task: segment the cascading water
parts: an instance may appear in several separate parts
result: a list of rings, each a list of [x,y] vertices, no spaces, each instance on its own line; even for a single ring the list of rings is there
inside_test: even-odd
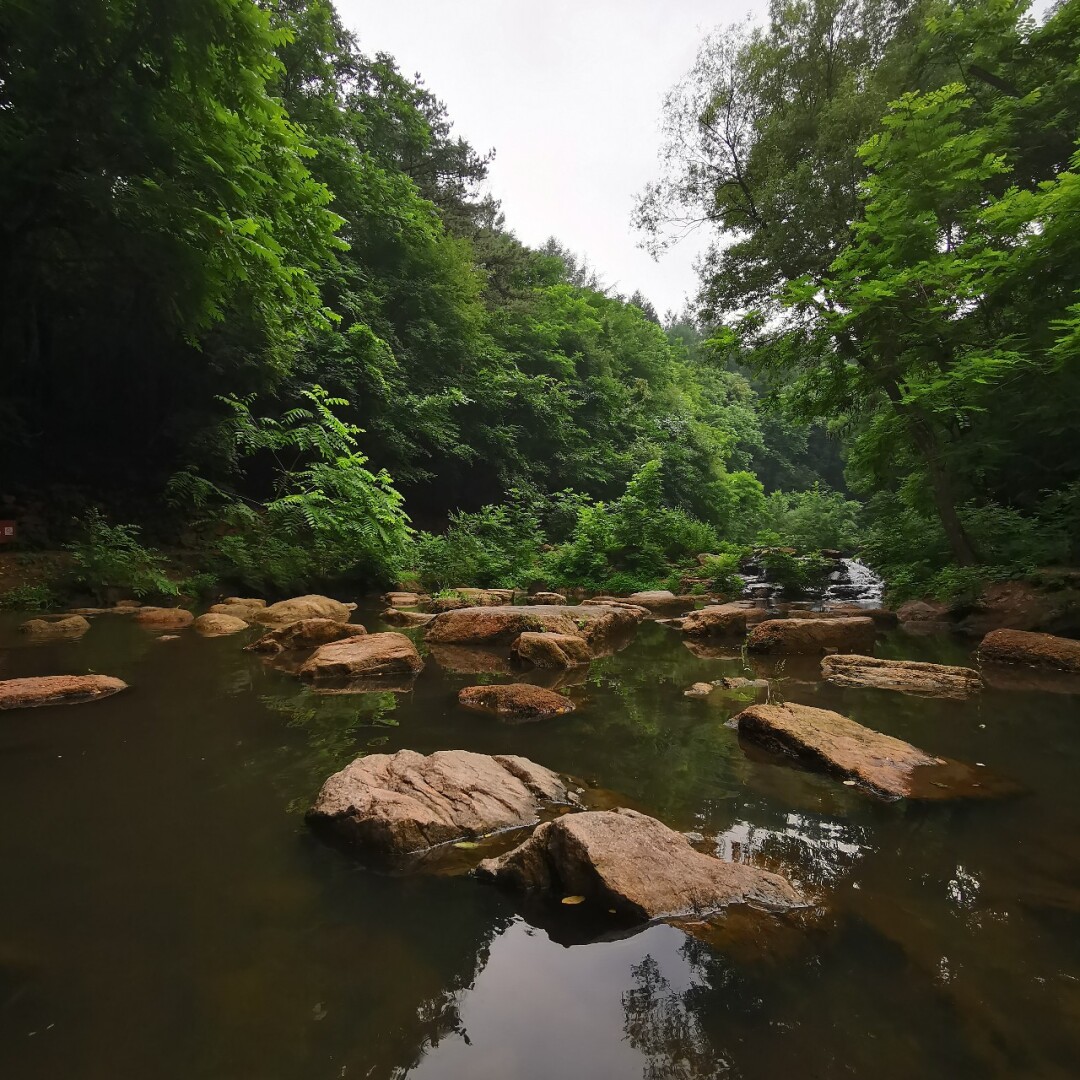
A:
[[[830,575],[830,582],[825,593],[825,600],[844,600],[880,604],[883,595],[885,582],[858,559],[840,559],[841,568]]]

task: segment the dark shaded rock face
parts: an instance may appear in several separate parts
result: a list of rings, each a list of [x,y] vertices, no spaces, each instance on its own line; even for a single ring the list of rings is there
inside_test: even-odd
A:
[[[300,678],[317,680],[410,674],[419,672],[424,665],[412,641],[401,633],[388,632],[352,637],[321,645],[299,669]]]
[[[880,688],[916,695],[962,699],[982,691],[983,681],[978,672],[969,668],[919,662],[890,660],[858,655],[830,655],[822,659],[822,675],[826,681],[843,686]]]
[[[574,703],[559,693],[530,684],[504,684],[466,687],[459,692],[458,699],[462,706],[508,719],[537,719],[565,714],[574,711]]]
[[[733,904],[755,904],[777,910],[804,904],[804,899],[784,877],[746,864],[724,862],[694,850],[686,837],[652,818],[629,809],[570,813],[540,825],[524,843],[502,856],[482,862],[476,873],[518,890],[536,890],[559,895],[577,895],[640,920],[706,914]]]
[[[579,636],[553,633],[540,633],[528,632],[520,635],[511,645],[511,654],[517,660],[531,663],[536,667],[548,669],[564,669],[589,663],[593,657],[587,642]]]
[[[102,675],[83,675],[79,676],[53,676],[22,678],[0,681],[0,709],[11,709],[67,703],[79,703],[109,696],[127,688],[127,684],[118,678]]]
[[[270,631],[247,647],[250,651],[272,653],[297,649],[305,649],[337,641],[366,635],[366,630],[362,625],[345,623],[335,619],[325,618],[308,618],[286,625]]]
[[[1006,629],[1000,629],[989,632],[981,642],[978,653],[980,660],[988,664],[1014,664],[1080,674],[1080,641],[1046,634]]]
[[[872,649],[875,636],[875,624],[870,618],[857,618],[767,620],[758,624],[751,629],[747,642],[748,650],[761,652],[820,653],[832,648],[845,653],[865,653]]]
[[[522,757],[503,755],[491,756],[458,750],[441,751],[425,756],[407,749],[392,755],[372,755],[358,759],[328,778],[308,815],[309,821],[331,829],[339,837],[375,855],[403,855],[454,841],[470,840],[501,830],[535,824],[543,804],[567,804],[572,798],[560,776]]]

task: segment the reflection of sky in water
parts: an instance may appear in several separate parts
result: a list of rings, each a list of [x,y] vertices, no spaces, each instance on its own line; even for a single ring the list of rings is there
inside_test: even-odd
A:
[[[777,867],[798,883],[820,885],[835,884],[860,856],[870,850],[864,829],[846,822],[820,818],[796,812],[784,814],[784,826],[778,829],[741,821],[736,822],[716,836],[716,853],[722,860],[738,862],[754,862]]]

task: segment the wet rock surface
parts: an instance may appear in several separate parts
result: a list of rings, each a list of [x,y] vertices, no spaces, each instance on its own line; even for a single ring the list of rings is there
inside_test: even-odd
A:
[[[683,692],[685,697],[700,698],[709,696],[715,688],[714,684],[707,682],[696,682]]]
[[[347,622],[356,605],[343,603],[328,597],[317,594],[309,594],[280,601],[254,613],[254,620],[265,625],[278,627],[308,619],[321,618],[332,619],[342,623]]]
[[[193,630],[205,637],[223,636],[239,632],[248,628],[249,623],[241,618],[227,614],[209,612],[196,618],[192,624]]]
[[[148,629],[174,630],[188,628],[194,621],[194,614],[186,609],[176,608],[143,607],[135,612],[135,621],[141,626]]]
[[[327,779],[307,817],[312,823],[332,829],[337,836],[375,855],[407,854],[454,841],[471,840],[497,831],[534,824],[544,804],[565,804],[572,800],[566,785],[557,774],[524,758],[507,755],[492,756],[459,750],[438,751],[426,756],[407,749],[392,755],[372,755],[358,759]]]
[[[769,618],[768,612],[764,608],[742,603],[730,603],[719,605],[712,605],[690,612],[682,619],[680,628],[683,634],[689,637],[736,636],[745,634],[749,626]]]
[[[223,602],[212,605],[208,610],[208,614],[219,614],[241,619],[246,623],[256,622],[256,614],[266,608],[265,601],[248,600],[239,598],[231,598]]]
[[[530,684],[517,683],[465,687],[458,693],[458,700],[461,705],[472,710],[492,714],[504,719],[531,720],[567,714],[575,710],[574,703],[564,696],[554,691]]]
[[[418,673],[424,665],[415,646],[410,639],[399,633],[387,632],[351,637],[319,646],[300,668],[298,672],[301,678],[315,680],[356,678]]]
[[[525,842],[502,856],[481,862],[476,873],[513,889],[579,896],[638,920],[708,914],[734,904],[752,904],[773,909],[785,909],[805,903],[798,891],[782,876],[745,864],[725,862],[695,850],[686,837],[653,818],[629,809],[572,813],[539,825]]]
[[[593,657],[588,644],[581,636],[568,634],[527,632],[520,635],[511,645],[511,654],[518,661],[530,663],[539,668],[552,669],[563,669],[589,663]]]
[[[535,605],[566,605],[568,601],[567,597],[563,594],[552,592],[538,592],[528,596],[529,603]]]
[[[14,709],[59,704],[80,703],[110,696],[127,688],[127,684],[118,678],[97,674],[75,676],[67,675],[21,678],[0,681],[0,709]]]
[[[641,618],[640,609],[602,605],[586,606],[507,605],[492,607],[473,607],[445,612],[437,616],[426,630],[425,641],[431,644],[478,644],[509,643],[523,633],[534,632],[556,633],[582,637],[591,645],[596,639],[634,629]]]
[[[401,610],[395,607],[391,607],[380,613],[380,619],[390,625],[405,628],[415,628],[427,625],[434,618],[434,614],[415,611]]]
[[[428,650],[429,655],[443,671],[462,674],[512,674],[513,668],[507,650],[504,648],[489,646],[441,645],[429,645]]]
[[[821,653],[828,649],[849,653],[864,653],[872,650],[875,636],[875,625],[872,619],[855,617],[824,619],[776,619],[760,622],[751,628],[747,641],[748,650],[759,652]]]
[[[970,668],[911,661],[889,660],[860,655],[838,655],[824,656],[820,670],[825,680],[840,686],[880,688],[916,695],[963,699],[980,692],[984,683],[978,672]]]
[[[1012,664],[1054,670],[1076,674],[1080,673],[1080,641],[1048,634],[1006,629],[993,630],[985,636],[979,646],[978,654],[981,661],[988,664]]]
[[[313,618],[301,620],[268,632],[246,647],[250,651],[270,653],[315,647],[324,644],[366,635],[367,631],[362,625],[346,623],[327,618]]]
[[[89,621],[80,614],[66,614],[64,615],[45,615],[30,619],[21,624],[20,631],[33,640],[69,640],[81,637],[90,627]]]

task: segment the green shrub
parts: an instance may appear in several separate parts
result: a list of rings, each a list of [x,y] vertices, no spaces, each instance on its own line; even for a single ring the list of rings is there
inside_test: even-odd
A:
[[[26,611],[43,611],[58,605],[58,599],[51,586],[46,583],[35,583],[16,586],[0,594],[0,609]]]
[[[168,576],[166,556],[155,549],[142,546],[138,540],[140,528],[129,524],[111,525],[97,509],[91,509],[78,526],[82,537],[66,547],[71,555],[70,579],[73,585],[87,589],[102,599],[107,588],[114,588],[128,592],[141,599],[148,596],[173,597],[178,595],[178,585]]]
[[[706,557],[701,571],[709,579],[709,591],[731,596],[740,596],[744,588],[744,581],[739,572],[740,567],[750,548],[725,552]]]
[[[781,546],[791,546],[803,551],[834,549],[851,552],[859,547],[863,536],[862,515],[863,505],[819,484],[815,484],[812,488],[798,492],[773,492],[768,498],[766,516],[767,528],[778,537]]]
[[[824,587],[829,563],[818,554],[797,555],[788,551],[772,548],[762,552],[760,558],[769,581],[779,585],[787,596],[801,596],[808,592],[820,590]]]

